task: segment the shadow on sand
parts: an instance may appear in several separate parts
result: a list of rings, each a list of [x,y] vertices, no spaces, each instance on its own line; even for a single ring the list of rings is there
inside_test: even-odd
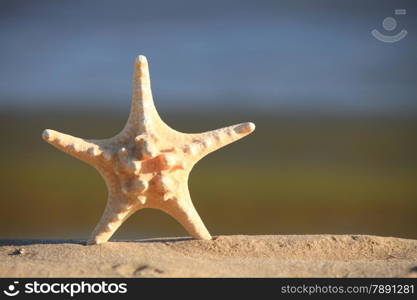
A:
[[[86,245],[86,240],[55,240],[33,239],[0,239],[0,246],[23,246],[41,244],[71,244]],[[127,240],[111,240],[108,242],[115,243],[119,242],[128,243],[164,243],[168,242],[170,243],[186,241],[193,240],[193,238],[185,238],[180,237],[176,238],[153,238],[149,239]]]

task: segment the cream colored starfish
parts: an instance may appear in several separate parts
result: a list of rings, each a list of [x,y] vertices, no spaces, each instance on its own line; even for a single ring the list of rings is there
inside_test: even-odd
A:
[[[104,179],[108,189],[108,200],[103,214],[87,244],[97,244],[106,242],[126,219],[135,212],[143,208],[153,208],[162,210],[174,218],[196,239],[212,239],[210,235],[194,207],[189,194],[187,181],[190,171],[199,160],[210,153],[253,132],[255,128],[254,123],[245,123],[207,132],[195,134],[181,133],[171,128],[162,121],[154,105],[151,90],[150,79],[147,60],[141,55],[135,60],[133,80],[133,91],[130,114],[126,124],[122,131],[112,138],[100,140],[78,138],[49,129],[43,131],[43,139],[57,148],[95,167]]]

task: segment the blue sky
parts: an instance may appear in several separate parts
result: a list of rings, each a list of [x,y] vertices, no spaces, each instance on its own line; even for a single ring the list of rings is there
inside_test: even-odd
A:
[[[243,110],[273,111],[278,110],[339,111],[361,113],[417,111],[417,6],[415,1],[354,1],[253,1],[21,1],[0,1],[0,108],[40,109],[44,107],[75,108],[95,107],[125,110],[129,105],[132,64],[137,54],[144,54],[149,58],[155,102],[169,109],[200,109],[224,107],[238,107]],[[394,34],[404,28],[409,32],[404,40],[394,44],[382,43],[371,36],[371,29],[377,29],[386,34]],[[399,27],[391,33],[384,31],[381,24],[383,19],[390,16],[395,17]],[[407,8],[407,16],[394,16],[395,8]]]

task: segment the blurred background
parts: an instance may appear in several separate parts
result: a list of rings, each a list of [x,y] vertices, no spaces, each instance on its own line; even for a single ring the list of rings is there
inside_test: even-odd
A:
[[[103,181],[93,168],[57,150],[41,140],[42,129],[50,128],[84,138],[105,138],[115,135],[123,126],[129,111],[133,62],[137,54],[145,54],[149,60],[155,102],[162,118],[173,128],[186,132],[199,132],[251,120],[258,125],[255,133],[203,159],[192,172],[189,184],[193,202],[211,234],[280,234],[351,233],[417,238],[417,5],[415,1],[289,1],[97,1],[46,1],[0,0],[0,183],[0,238],[87,238],[101,216],[106,200],[106,189]],[[155,210],[143,210],[133,215],[116,233],[115,239],[188,235],[170,216]],[[390,37],[405,29],[409,34],[397,43],[384,43],[370,35],[373,28]],[[397,20],[396,29],[386,30],[382,23],[387,16]],[[394,9],[406,9],[406,15],[395,15]]]

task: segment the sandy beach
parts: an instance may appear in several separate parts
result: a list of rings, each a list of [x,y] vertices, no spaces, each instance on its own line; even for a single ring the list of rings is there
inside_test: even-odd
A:
[[[187,238],[175,238],[128,241],[113,241],[101,245],[85,246],[85,241],[19,240],[0,240],[0,277],[417,277],[417,240],[363,235],[263,235],[256,236],[236,235],[215,237],[213,241],[200,241]]]

